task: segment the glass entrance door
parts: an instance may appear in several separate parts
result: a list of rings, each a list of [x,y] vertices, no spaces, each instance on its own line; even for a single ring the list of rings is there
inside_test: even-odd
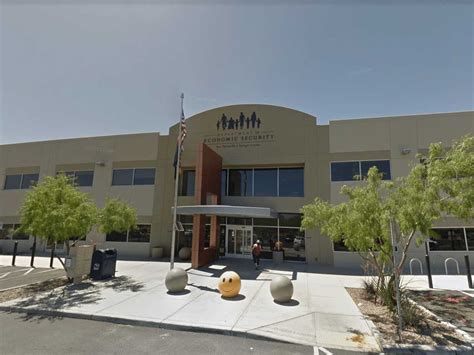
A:
[[[252,228],[253,227],[249,226],[227,225],[226,246],[226,256],[233,257],[251,257],[251,250],[253,243],[252,232]]]

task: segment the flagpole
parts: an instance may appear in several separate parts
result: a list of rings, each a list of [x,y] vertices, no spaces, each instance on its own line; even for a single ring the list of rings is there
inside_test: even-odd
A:
[[[177,145],[178,143],[177,154],[177,158],[175,176],[175,182],[174,201],[173,216],[172,235],[170,263],[170,270],[174,268],[175,250],[176,231],[177,213],[178,191],[179,183],[180,161],[181,152],[182,126],[182,117],[183,109],[184,93],[181,93],[181,110],[179,118],[178,138]]]

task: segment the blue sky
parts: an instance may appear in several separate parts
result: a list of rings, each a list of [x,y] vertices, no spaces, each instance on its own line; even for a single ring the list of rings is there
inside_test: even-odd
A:
[[[137,5],[127,5],[121,1],[97,0],[75,5],[70,1],[60,5],[58,1],[17,1],[1,0],[1,88],[0,143],[8,143],[73,137],[154,131],[165,133],[178,117],[180,91],[185,93],[185,112],[187,116],[218,106],[240,103],[263,103],[291,107],[317,116],[320,124],[334,119],[473,110],[474,14],[472,1],[411,0],[388,1],[360,0],[283,1],[269,2],[232,1],[232,6],[210,0],[177,4],[161,1],[139,1]]]

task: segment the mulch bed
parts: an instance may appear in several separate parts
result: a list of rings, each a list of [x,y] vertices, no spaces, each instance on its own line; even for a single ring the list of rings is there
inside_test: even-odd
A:
[[[402,343],[411,345],[450,346],[470,346],[465,339],[450,328],[442,324],[433,317],[424,314],[417,327],[407,326],[406,325],[402,333]],[[346,288],[346,289],[363,314],[370,319],[374,323],[381,335],[381,341],[383,346],[391,346],[400,344],[397,333],[397,322],[390,313],[387,307],[380,304],[376,304],[371,300],[367,299],[364,289],[354,288]]]
[[[18,298],[23,298],[31,296],[41,292],[48,291],[68,284],[68,280],[65,276],[60,278],[54,279],[16,288],[3,291],[0,291],[0,303],[12,300]]]
[[[458,291],[409,291],[409,297],[442,319],[456,326],[474,337],[474,297]]]

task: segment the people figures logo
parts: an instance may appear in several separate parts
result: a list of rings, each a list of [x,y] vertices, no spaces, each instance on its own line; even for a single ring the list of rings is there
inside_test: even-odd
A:
[[[234,119],[233,117],[228,118],[224,113],[221,117],[216,124],[217,130],[241,130],[246,129],[255,128],[259,129],[261,127],[262,121],[259,116],[258,118],[255,111],[249,116],[251,117],[245,116],[241,111],[239,117]]]

